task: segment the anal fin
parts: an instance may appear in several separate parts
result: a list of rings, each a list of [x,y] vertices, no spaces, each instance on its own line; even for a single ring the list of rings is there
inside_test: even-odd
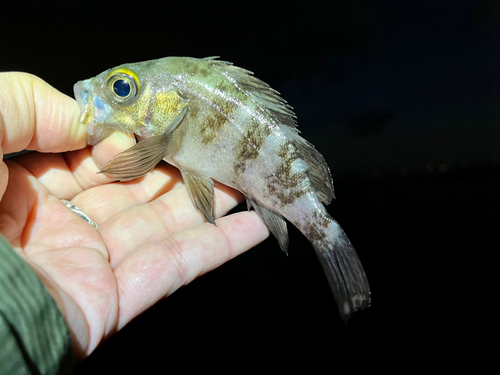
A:
[[[185,170],[181,170],[184,182],[192,202],[195,208],[200,211],[204,218],[209,222],[215,225],[214,202],[214,181],[210,178],[199,176],[191,172]]]
[[[248,208],[252,206],[271,232],[277,239],[281,249],[286,253],[287,253],[289,241],[286,221],[285,221],[281,215],[261,205],[255,200],[247,197],[247,204]]]

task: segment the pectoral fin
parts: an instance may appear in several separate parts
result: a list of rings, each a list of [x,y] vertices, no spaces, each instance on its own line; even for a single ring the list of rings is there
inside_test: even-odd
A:
[[[253,206],[255,210],[271,232],[277,239],[282,250],[287,254],[288,245],[289,241],[286,222],[281,215],[267,208],[260,205],[257,201],[247,197],[247,207]]]
[[[168,153],[168,144],[171,137],[166,133],[161,135],[152,137],[146,140],[140,142],[116,156],[99,172],[121,181],[128,181],[142,176],[151,171]]]
[[[184,107],[176,117],[170,123],[165,130],[163,134],[149,138],[140,142],[116,156],[99,172],[121,181],[128,181],[143,176],[149,172],[169,153],[168,146],[171,136],[170,134],[176,129],[186,114],[187,108],[187,101],[184,102]]]
[[[212,179],[196,175],[190,172],[183,170],[181,170],[184,182],[186,186],[188,193],[195,208],[201,212],[205,219],[207,221],[215,225],[214,204],[214,183]]]

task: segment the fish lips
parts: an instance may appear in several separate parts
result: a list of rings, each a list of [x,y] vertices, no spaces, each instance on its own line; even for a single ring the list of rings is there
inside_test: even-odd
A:
[[[88,125],[87,130],[87,144],[94,145],[98,143],[112,132],[112,129],[105,125],[106,119],[108,115],[112,110],[110,106],[105,102],[94,92],[92,84],[92,79],[86,79],[88,80],[78,81],[74,86],[74,94],[81,111],[80,122],[85,125]]]
[[[108,114],[111,112],[111,107],[94,92],[91,79],[86,80],[77,82],[74,86],[74,91],[75,97],[80,107],[81,113],[80,123],[88,125],[93,124],[103,123]]]

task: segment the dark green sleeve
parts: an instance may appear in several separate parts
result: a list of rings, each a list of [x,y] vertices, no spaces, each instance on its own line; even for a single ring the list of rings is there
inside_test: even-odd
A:
[[[70,335],[64,319],[55,302],[43,284],[28,264],[14,251],[9,243],[0,234],[0,375],[7,374],[62,374],[71,373],[75,360]]]

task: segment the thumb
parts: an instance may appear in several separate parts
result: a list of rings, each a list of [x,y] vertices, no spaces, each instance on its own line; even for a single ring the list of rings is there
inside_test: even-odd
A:
[[[2,154],[17,152],[26,149],[44,152],[60,152],[82,148],[86,146],[86,127],[79,122],[80,110],[76,101],[55,89],[39,78],[28,73],[12,73],[0,73],[0,141]]]

